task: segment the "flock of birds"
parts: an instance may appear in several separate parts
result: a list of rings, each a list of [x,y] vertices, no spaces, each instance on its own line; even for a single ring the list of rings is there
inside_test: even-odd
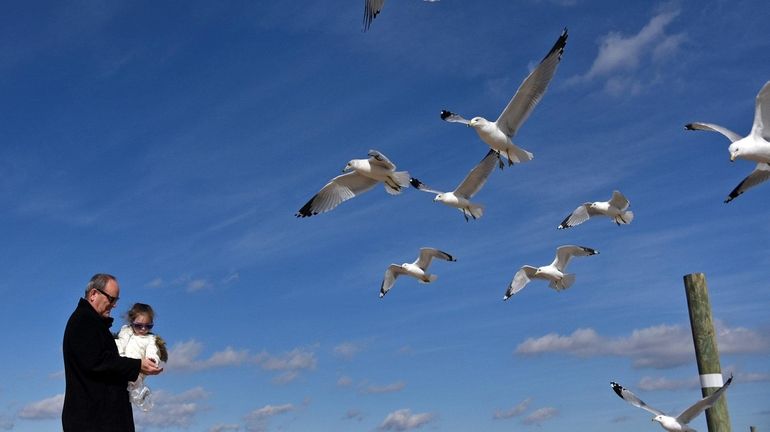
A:
[[[343,174],[333,178],[296,213],[296,217],[307,217],[332,210],[343,202],[363,193],[382,183],[387,193],[397,195],[410,186],[418,190],[436,195],[434,201],[458,209],[467,221],[482,218],[484,206],[470,201],[481,189],[497,166],[502,170],[507,166],[532,161],[533,154],[513,143],[512,139],[544,95],[562,57],[568,36],[566,27],[553,46],[539,64],[523,81],[510,101],[494,122],[479,116],[468,119],[445,109],[439,114],[443,121],[462,124],[472,128],[489,148],[487,154],[466,176],[454,190],[448,192],[435,189],[410,175],[408,171],[397,171],[395,164],[379,151],[369,150],[368,159],[356,159],[349,161],[343,170]],[[756,167],[728,196],[725,202],[729,202],[746,191],[770,178],[770,80],[757,95],[752,131],[745,138],[724,127],[709,123],[696,122],[685,125],[685,129],[719,132],[730,140],[729,152],[731,161],[742,159],[757,162]],[[575,274],[566,273],[566,268],[572,258],[599,254],[595,249],[576,245],[563,245],[556,248],[556,256],[551,264],[539,267],[524,265],[516,272],[503,297],[504,301],[523,289],[532,279],[546,280],[553,289],[559,291],[569,288],[575,282]],[[687,424],[718,400],[732,382],[732,376],[716,392],[700,400],[674,418],[642,402],[634,393],[611,381],[611,386],[617,395],[630,404],[655,414],[653,419],[669,432],[695,432]],[[594,217],[603,216],[620,225],[630,224],[635,214],[629,210],[629,200],[619,191],[615,190],[608,201],[588,202],[580,205],[558,225],[557,229],[567,229],[581,224]],[[401,275],[413,277],[421,283],[432,283],[438,276],[427,271],[434,258],[452,262],[456,260],[452,255],[432,247],[423,247],[414,263],[390,264],[385,271],[379,294],[381,298],[387,294]],[[385,0],[365,0],[364,31],[368,29],[382,9]]]

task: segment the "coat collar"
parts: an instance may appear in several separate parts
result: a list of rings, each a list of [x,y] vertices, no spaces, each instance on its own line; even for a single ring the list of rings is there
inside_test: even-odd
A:
[[[78,309],[82,310],[85,314],[93,318],[98,320],[104,324],[106,328],[110,328],[113,324],[114,318],[110,317],[104,317],[98,314],[91,304],[84,298],[79,298]]]

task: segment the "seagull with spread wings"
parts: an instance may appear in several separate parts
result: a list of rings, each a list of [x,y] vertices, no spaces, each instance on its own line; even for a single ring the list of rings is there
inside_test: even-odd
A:
[[[572,245],[564,245],[557,248],[554,261],[549,265],[540,267],[536,267],[525,265],[515,274],[502,300],[506,300],[523,289],[532,279],[542,279],[550,281],[549,286],[557,291],[561,291],[570,287],[575,282],[575,275],[570,273],[565,273],[568,264],[573,256],[588,256],[598,254],[599,252],[588,247]]]
[[[732,381],[732,374],[729,379],[715,392],[692,405],[675,417],[670,416],[659,410],[648,405],[635,395],[634,393],[615,382],[610,382],[613,391],[621,398],[633,406],[643,409],[651,413],[655,416],[651,420],[658,422],[666,431],[673,432],[696,432],[694,428],[689,427],[688,423],[698,416],[703,411],[713,406],[726,390]]]
[[[728,148],[730,155],[730,160],[743,159],[757,162],[755,169],[732,190],[724,202],[728,203],[750,188],[770,179],[770,81],[767,81],[756,96],[753,126],[749,135],[742,137],[738,134],[724,127],[715,124],[696,122],[685,125],[685,130],[699,130],[717,132],[728,138],[732,142]]]
[[[587,202],[576,208],[570,215],[565,218],[557,228],[560,229],[566,229],[580,224],[592,217],[601,215],[608,217],[618,225],[625,224],[629,224],[633,219],[634,215],[632,211],[627,210],[630,203],[623,194],[615,189],[610,200],[601,202]]]
[[[487,154],[469,173],[466,177],[454,191],[450,192],[443,192],[432,189],[416,178],[410,178],[411,185],[421,191],[437,194],[433,202],[440,202],[448,206],[456,208],[462,212],[467,222],[469,220],[469,216],[474,219],[480,218],[483,213],[483,206],[470,202],[470,200],[483,186],[486,182],[491,172],[493,171],[497,161],[497,153],[491,149]]]
[[[515,145],[512,139],[544,95],[561,59],[568,36],[566,27],[549,52],[540,63],[521,84],[515,94],[496,121],[491,122],[482,117],[476,117],[468,120],[457,114],[446,110],[441,111],[441,117],[444,121],[461,123],[473,128],[484,142],[497,152],[500,162],[500,167],[503,168],[502,156],[508,159],[508,165],[532,160],[533,154]]]
[[[379,297],[382,298],[392,287],[399,276],[404,275],[410,276],[415,278],[421,283],[430,283],[435,281],[439,276],[426,272],[433,258],[436,258],[448,261],[456,261],[456,259],[449,254],[434,248],[424,247],[420,249],[419,257],[412,263],[404,263],[400,265],[392,264],[386,269],[381,286]]]
[[[383,154],[375,150],[369,150],[369,159],[356,159],[349,161],[343,170],[343,174],[334,178],[328,183],[301,208],[294,216],[301,217],[307,217],[332,210],[341,203],[369,190],[382,181],[387,193],[393,195],[400,194],[403,188],[408,187],[410,176],[407,171],[396,171],[396,166]]]

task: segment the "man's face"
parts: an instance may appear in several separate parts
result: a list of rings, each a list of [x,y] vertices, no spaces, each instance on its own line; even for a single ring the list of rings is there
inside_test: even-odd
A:
[[[92,290],[89,295],[89,302],[99,315],[105,317],[109,317],[112,309],[117,303],[117,299],[119,296],[120,291],[119,286],[115,280],[109,280],[102,291],[96,290]]]

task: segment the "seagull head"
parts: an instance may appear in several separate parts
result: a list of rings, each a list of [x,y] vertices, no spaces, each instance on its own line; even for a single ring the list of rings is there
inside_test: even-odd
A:
[[[740,147],[735,144],[737,143],[733,143],[729,146],[728,150],[730,153],[730,158],[731,162],[734,162],[736,158],[737,158],[742,155],[742,153]]]
[[[442,194],[437,194],[434,199],[434,202],[439,202],[443,201],[444,197],[444,195]]]
[[[653,421],[661,423],[663,422],[663,416],[661,415],[657,415],[650,420]]]
[[[473,128],[481,127],[488,121],[482,117],[478,117],[478,116],[471,119],[468,124],[469,127],[475,127]]]

